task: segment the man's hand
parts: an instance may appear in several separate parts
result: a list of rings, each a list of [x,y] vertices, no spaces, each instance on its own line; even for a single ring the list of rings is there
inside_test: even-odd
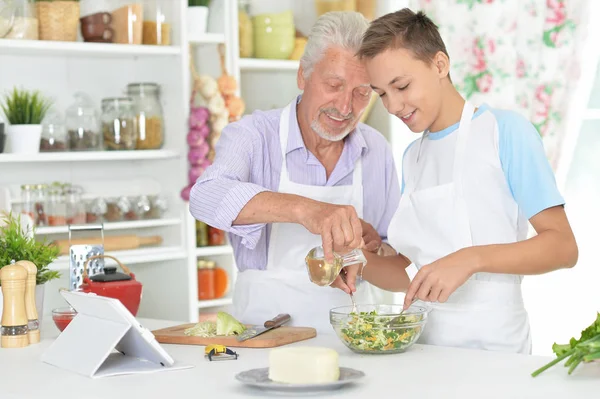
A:
[[[336,205],[317,201],[312,201],[299,208],[299,220],[311,233],[321,235],[322,239],[322,244],[326,261],[333,262],[334,259],[333,252],[336,251],[343,253],[348,250],[360,247],[362,242],[362,226],[355,209],[351,206]]]
[[[362,239],[364,244],[361,248],[367,251],[375,253],[379,250],[382,244],[382,240],[375,228],[370,224],[361,219],[362,233]]]

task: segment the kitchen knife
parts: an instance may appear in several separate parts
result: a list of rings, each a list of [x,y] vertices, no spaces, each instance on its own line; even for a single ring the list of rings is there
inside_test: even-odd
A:
[[[274,318],[265,322],[263,326],[255,326],[249,327],[241,334],[236,337],[237,341],[241,342],[255,337],[265,332],[275,328],[279,327],[284,324],[291,320],[290,314],[279,314]]]

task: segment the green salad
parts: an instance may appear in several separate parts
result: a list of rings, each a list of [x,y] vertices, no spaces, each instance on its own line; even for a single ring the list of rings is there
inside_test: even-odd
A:
[[[376,311],[369,312],[350,313],[348,318],[342,322],[341,330],[341,337],[349,347],[362,351],[400,351],[411,345],[421,331],[422,326],[419,323],[423,317],[419,315],[406,315],[400,316],[390,325],[391,316],[378,315]]]

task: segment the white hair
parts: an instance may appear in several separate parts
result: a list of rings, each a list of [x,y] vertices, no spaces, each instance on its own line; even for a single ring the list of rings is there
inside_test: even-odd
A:
[[[324,13],[316,22],[310,31],[303,55],[300,60],[300,64],[303,69],[303,74],[304,78],[308,78],[312,72],[314,67],[321,59],[328,48],[333,46],[352,51],[354,53],[358,52],[361,44],[363,35],[368,28],[369,22],[361,13],[344,11]]]

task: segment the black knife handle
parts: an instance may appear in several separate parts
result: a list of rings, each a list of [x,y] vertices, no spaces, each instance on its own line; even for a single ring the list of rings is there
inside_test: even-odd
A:
[[[288,314],[279,314],[274,318],[265,322],[264,325],[265,328],[271,328],[278,327],[284,324],[290,320],[291,316]]]

